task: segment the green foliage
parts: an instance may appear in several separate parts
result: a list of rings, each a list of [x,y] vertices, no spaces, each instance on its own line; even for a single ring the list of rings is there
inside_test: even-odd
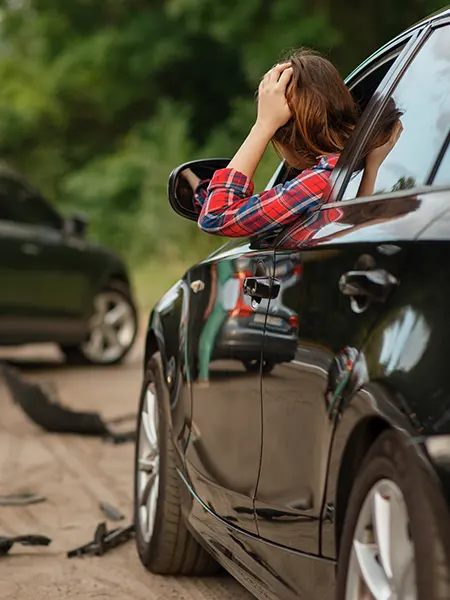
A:
[[[221,241],[204,235],[192,224],[173,214],[167,202],[167,178],[175,165],[193,158],[213,156],[232,156],[253,122],[255,114],[254,94],[261,76],[291,47],[309,45],[329,54],[344,74],[389,38],[442,5],[438,0],[397,0],[394,11],[390,0],[366,3],[295,0],[112,0],[0,0],[0,143],[1,157],[24,174],[65,211],[82,209],[90,215],[94,237],[123,253],[136,266],[155,256],[193,258],[212,249]],[[256,177],[257,189],[265,186],[278,162],[272,150],[267,152]]]

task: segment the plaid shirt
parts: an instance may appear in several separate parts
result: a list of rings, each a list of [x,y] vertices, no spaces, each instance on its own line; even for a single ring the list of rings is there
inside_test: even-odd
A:
[[[201,210],[198,223],[200,228],[207,233],[231,237],[244,237],[257,233],[269,232],[290,224],[300,218],[307,220],[320,206],[322,197],[329,190],[330,176],[339,158],[338,153],[321,156],[318,164],[309,169],[302,171],[295,179],[255,195],[253,181],[238,171],[226,168],[216,171],[211,180],[200,182],[195,193],[195,199]]]

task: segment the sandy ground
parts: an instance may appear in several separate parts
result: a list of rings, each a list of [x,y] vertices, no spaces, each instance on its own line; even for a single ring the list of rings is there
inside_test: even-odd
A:
[[[26,507],[0,507],[0,535],[39,533],[54,539],[48,548],[26,548],[18,545],[7,557],[0,558],[0,598],[27,600],[95,599],[99,598],[149,600],[218,599],[249,599],[247,592],[228,576],[202,579],[164,578],[147,573],[138,560],[133,540],[101,557],[66,558],[67,551],[90,540],[98,522],[105,519],[98,506],[100,501],[107,501],[118,507],[127,517],[131,517],[133,444],[113,446],[97,439],[43,433],[12,403],[5,387],[0,380],[0,494],[20,492],[35,492],[45,496],[48,501]],[[51,382],[55,384],[62,402],[71,408],[98,410],[106,419],[136,411],[142,371],[139,346],[124,366],[110,369],[68,368],[60,362],[58,352],[51,347],[31,347],[0,352],[0,358],[12,359],[28,379],[44,383]]]

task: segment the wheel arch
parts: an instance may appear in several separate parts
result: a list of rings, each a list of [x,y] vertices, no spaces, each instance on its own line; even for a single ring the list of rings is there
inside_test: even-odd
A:
[[[336,552],[336,556],[338,554],[339,546],[343,530],[346,508],[356,476],[368,452],[378,437],[385,431],[391,428],[390,424],[384,418],[377,416],[370,416],[357,423],[347,440],[342,456],[337,483],[336,498],[335,532]]]
[[[153,354],[161,351],[158,342],[156,335],[153,329],[150,326],[147,332],[145,341],[144,354],[144,371],[147,364]],[[164,359],[163,354],[161,352],[162,359]]]
[[[109,273],[107,279],[106,284],[116,281],[123,283],[128,287],[130,288],[130,279],[127,273],[123,270],[121,270],[115,269]]]
[[[370,449],[379,436],[388,429],[395,430],[402,440],[413,448],[418,459],[428,473],[430,482],[436,478],[436,470],[424,453],[420,425],[416,420],[414,412],[407,401],[387,379],[370,380],[341,401],[339,409],[340,414],[334,434],[331,449],[326,491],[325,511],[333,508],[333,518],[327,520],[327,512],[325,512],[322,521],[322,551],[325,556],[336,558],[338,555],[348,501],[358,472]]]
[[[366,380],[357,388],[351,389],[341,400],[338,407],[339,415],[334,432],[330,450],[324,506],[322,517],[321,547],[323,555],[334,559],[338,557],[347,504],[357,474],[368,452],[381,433],[389,429],[395,429],[407,443],[419,436],[417,426],[411,419],[412,411],[410,411],[407,403],[386,380]]]

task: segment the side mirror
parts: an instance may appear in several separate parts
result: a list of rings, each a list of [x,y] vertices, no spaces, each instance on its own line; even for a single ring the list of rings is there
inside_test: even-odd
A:
[[[168,192],[169,202],[173,210],[178,214],[190,220],[198,221],[199,212],[194,199],[194,192],[192,186],[183,175],[183,171],[189,169],[201,180],[207,180],[211,179],[215,171],[219,169],[226,168],[231,159],[219,158],[212,159],[198,160],[182,164],[173,170],[169,177],[168,186]]]
[[[84,238],[86,234],[89,222],[86,216],[80,213],[75,214],[65,221],[65,224],[64,228],[66,233],[75,237]]]

